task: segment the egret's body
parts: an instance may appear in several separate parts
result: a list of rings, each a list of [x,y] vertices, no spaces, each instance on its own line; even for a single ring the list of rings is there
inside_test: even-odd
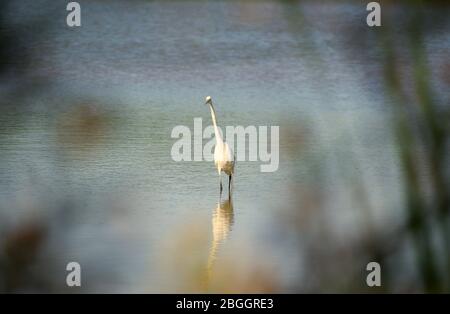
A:
[[[229,176],[233,175],[234,171],[234,159],[232,151],[228,144],[225,142],[217,142],[215,147],[214,154],[214,158],[215,164],[220,175],[220,172],[224,172]]]
[[[220,188],[220,192],[222,192],[222,188],[221,173],[223,172],[229,176],[229,192],[231,188],[231,183],[232,177],[234,173],[234,168],[235,162],[233,152],[229,145],[224,141],[220,132],[218,128],[215,110],[213,106],[211,97],[207,95],[206,100],[206,104],[208,104],[210,108],[214,128],[216,143],[214,151],[214,161],[219,174]]]

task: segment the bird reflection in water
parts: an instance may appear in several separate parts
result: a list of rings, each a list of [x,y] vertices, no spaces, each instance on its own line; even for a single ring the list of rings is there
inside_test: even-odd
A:
[[[234,214],[233,205],[231,197],[227,198],[229,199],[223,201],[219,200],[218,204],[213,213],[212,222],[212,235],[213,235],[207,263],[206,283],[206,289],[208,289],[212,275],[213,269],[214,264],[220,247],[222,243],[226,241],[228,237],[234,222]]]

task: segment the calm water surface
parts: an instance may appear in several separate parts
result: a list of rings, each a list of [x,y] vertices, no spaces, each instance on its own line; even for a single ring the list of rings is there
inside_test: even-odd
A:
[[[12,224],[33,213],[51,212],[62,203],[76,204],[76,215],[68,216],[70,228],[60,230],[67,239],[64,243],[54,242],[61,264],[68,259],[80,261],[87,274],[103,274],[102,284],[86,281],[86,286],[99,291],[196,291],[200,288],[188,274],[206,272],[209,279],[230,268],[248,275],[261,264],[272,271],[281,290],[289,291],[305,271],[296,249],[302,245],[303,238],[285,238],[282,232],[287,213],[294,208],[300,210],[308,200],[298,200],[295,188],[308,186],[313,191],[320,189],[326,197],[322,201],[332,229],[344,238],[363,229],[359,205],[353,199],[352,176],[357,175],[367,190],[376,225],[396,219],[401,202],[400,176],[389,126],[390,113],[383,92],[378,49],[362,52],[366,59],[354,56],[345,30],[351,25],[360,25],[365,18],[365,8],[357,5],[308,4],[302,5],[268,1],[249,2],[173,1],[90,1],[83,4],[82,28],[70,29],[55,21],[43,39],[31,41],[34,59],[30,76],[51,80],[43,93],[26,99],[20,109],[6,111],[0,117],[0,193],[3,216]],[[219,200],[218,179],[212,162],[174,162],[169,154],[174,141],[169,135],[175,125],[186,125],[193,129],[193,118],[202,117],[205,126],[211,123],[209,111],[202,103],[206,95],[213,95],[220,125],[280,125],[280,167],[275,173],[260,173],[259,162],[241,162],[237,164],[233,198],[228,202],[226,194]],[[90,125],[71,121],[86,114],[100,120],[101,128],[90,133]],[[83,109],[77,109],[78,104],[89,104]],[[430,39],[429,46],[438,45]],[[120,276],[109,277],[110,272]]]

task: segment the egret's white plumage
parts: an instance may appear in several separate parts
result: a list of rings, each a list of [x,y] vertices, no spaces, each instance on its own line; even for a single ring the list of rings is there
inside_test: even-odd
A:
[[[219,174],[220,186],[220,191],[222,191],[221,173],[224,172],[229,176],[229,191],[231,186],[231,180],[234,173],[234,168],[235,162],[233,152],[229,145],[224,141],[220,132],[218,128],[217,123],[216,114],[213,106],[211,97],[207,95],[205,104],[208,104],[210,108],[214,128],[216,143],[214,151],[214,161],[217,168]]]

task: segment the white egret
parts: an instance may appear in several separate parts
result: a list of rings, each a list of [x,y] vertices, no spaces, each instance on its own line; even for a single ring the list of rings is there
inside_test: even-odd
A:
[[[211,97],[207,95],[205,104],[208,104],[210,108],[214,128],[216,143],[214,151],[214,161],[218,171],[219,175],[220,189],[220,193],[222,193],[223,188],[222,186],[221,173],[224,172],[229,176],[229,183],[228,187],[229,189],[229,194],[231,190],[231,183],[232,177],[234,173],[234,169],[235,161],[232,149],[229,146],[223,139],[218,128],[216,116]]]

